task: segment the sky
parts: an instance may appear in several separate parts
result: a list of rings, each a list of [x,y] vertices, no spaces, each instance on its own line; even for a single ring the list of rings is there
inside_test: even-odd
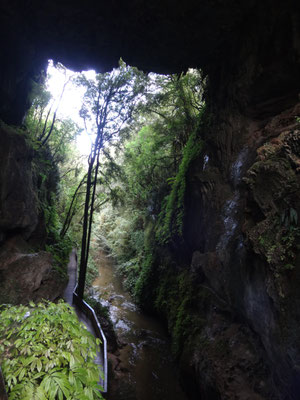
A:
[[[79,115],[83,94],[84,96],[84,88],[76,86],[70,82],[66,86],[57,114],[57,118],[70,118],[79,125],[80,128],[83,128],[83,122]],[[55,106],[57,104],[62,91],[63,86],[65,82],[70,76],[79,75],[79,74],[67,69],[64,71],[58,68],[55,68],[52,61],[50,59],[48,66],[47,72],[49,76],[47,83],[47,89],[51,94],[55,102]],[[90,154],[91,140],[84,130],[77,139],[76,144],[81,154],[86,155]],[[82,72],[90,79],[94,78],[96,74],[94,70]]]
[[[76,86],[73,82],[69,82],[66,87],[58,109],[57,118],[70,118],[83,130],[76,140],[76,144],[79,150],[82,155],[89,155],[91,148],[91,137],[85,132],[84,127],[83,120],[80,118],[79,113],[82,103],[82,99],[85,92],[85,88]],[[60,68],[54,66],[53,61],[49,60],[47,72],[48,78],[46,84],[47,89],[51,94],[56,103],[57,104],[61,95],[64,84],[71,76],[76,77],[80,73],[69,70],[64,67]],[[96,79],[96,72],[92,70],[81,72],[89,79]],[[153,94],[158,90],[160,90],[155,83],[156,74],[150,74],[153,78],[153,83],[150,87]],[[51,109],[55,110],[55,106]]]

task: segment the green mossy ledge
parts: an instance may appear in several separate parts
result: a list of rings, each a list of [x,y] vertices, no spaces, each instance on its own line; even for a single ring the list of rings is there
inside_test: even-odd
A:
[[[167,244],[170,240],[176,236],[182,237],[185,211],[184,201],[186,192],[186,181],[189,168],[191,164],[200,154],[204,147],[204,141],[198,137],[198,132],[196,129],[190,136],[183,151],[183,155],[179,167],[178,172],[173,180],[171,180],[171,192],[164,200],[161,213],[160,213],[158,225],[156,231],[156,239],[162,244]]]

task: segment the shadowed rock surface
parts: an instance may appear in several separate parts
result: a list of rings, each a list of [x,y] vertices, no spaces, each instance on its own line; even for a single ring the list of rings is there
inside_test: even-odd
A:
[[[33,156],[33,150],[27,145],[25,137],[6,127],[0,126],[0,133],[0,211],[0,241],[3,240],[5,234],[16,231],[22,232],[23,236],[28,238],[35,228],[38,221],[38,215],[36,197],[33,184],[31,163]]]
[[[24,133],[1,123],[0,128],[0,263],[0,302],[5,303],[19,304],[34,300],[38,301],[42,299],[54,300],[61,295],[67,280],[53,268],[54,261],[50,253],[43,251],[48,233],[45,224],[45,216],[40,210],[40,203],[39,194],[41,188],[36,171],[37,166],[33,162],[35,154],[33,148],[28,144]],[[49,182],[52,178],[48,176],[46,195],[50,188]],[[45,204],[47,200],[43,199]]]
[[[60,277],[57,271],[53,270],[53,260],[51,254],[43,251],[32,253],[26,242],[21,237],[14,237],[1,246],[0,251],[0,299],[1,303],[19,304],[25,304],[30,301],[38,301],[45,299],[52,301],[59,297],[62,292],[65,285],[65,280]]]

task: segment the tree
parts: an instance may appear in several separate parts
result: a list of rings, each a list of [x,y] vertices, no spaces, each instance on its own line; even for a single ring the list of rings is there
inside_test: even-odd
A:
[[[149,83],[145,102],[140,108],[137,132],[132,134],[132,139],[125,144],[123,168],[125,175],[125,180],[127,199],[127,204],[130,197],[134,203],[134,207],[151,210],[151,215],[157,215],[160,211],[162,199],[170,192],[170,185],[174,180],[183,156],[183,150],[191,134],[197,127],[200,113],[204,105],[202,98],[203,89],[201,73],[197,70],[189,70],[187,74],[165,76],[157,75],[152,75]]]
[[[125,277],[125,286],[139,299],[142,292],[141,288],[149,279],[153,257],[158,246],[177,243],[183,238],[187,172],[192,162],[202,150],[201,129],[205,107],[202,99],[203,89],[203,80],[200,70],[189,70],[186,74],[166,76],[150,75],[146,94],[133,125],[129,126],[132,132],[130,140],[126,142],[120,163],[123,174],[118,183],[123,192],[123,202],[113,209],[107,206],[99,218],[102,223],[98,228],[98,239],[107,246],[117,259],[119,269]]]
[[[73,219],[69,217],[64,228],[64,234],[60,235],[65,216],[64,210],[69,203],[69,198],[72,194],[72,190],[81,178],[82,174],[76,172],[81,168],[78,165],[74,172],[74,159],[79,160],[74,143],[74,139],[81,129],[70,119],[62,119],[57,115],[59,104],[54,108],[55,101],[46,89],[45,81],[35,85],[32,95],[32,106],[27,115],[24,127],[34,150],[34,157],[32,163],[33,179],[37,189],[37,198],[39,207],[40,219],[45,223],[45,240],[36,242],[52,254],[54,259],[54,265],[64,277],[64,269],[72,244],[70,236],[66,234]],[[62,65],[58,66],[63,70],[65,79],[60,92],[60,102],[67,83],[69,73]],[[74,173],[68,174],[67,179],[62,179],[65,170],[70,167],[71,161]],[[71,213],[74,217],[74,206]],[[55,110],[53,115],[51,109]]]
[[[49,139],[54,133],[57,120],[57,114],[67,85],[73,80],[74,76],[69,74],[67,69],[61,64],[57,62],[56,68],[62,71],[64,75],[64,83],[63,83],[59,98],[55,105],[55,101],[52,97],[49,91],[46,90],[45,83],[46,77],[42,78],[42,83],[34,83],[33,90],[31,95],[32,101],[32,105],[26,118],[26,126],[32,137],[39,142],[39,147],[45,146]],[[75,125],[71,120],[68,120],[68,125],[72,124]],[[66,121],[59,121],[60,125],[66,123]],[[61,131],[61,127],[57,129]]]
[[[141,100],[147,79],[143,73],[134,68],[126,66],[121,60],[119,68],[114,70],[110,73],[100,74],[96,75],[96,80],[88,79],[82,74],[78,79],[78,84],[86,87],[86,92],[84,96],[82,109],[80,114],[84,121],[85,128],[88,133],[95,137],[89,157],[88,162],[88,169],[86,181],[86,192],[84,210],[79,279],[78,286],[78,296],[83,297],[88,259],[94,210],[97,185],[101,160],[108,158],[108,160],[128,135],[128,125],[133,116],[134,111]]]

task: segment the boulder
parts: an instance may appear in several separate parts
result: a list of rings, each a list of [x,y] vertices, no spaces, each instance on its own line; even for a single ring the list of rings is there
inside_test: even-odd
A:
[[[66,282],[53,267],[53,259],[50,253],[43,251],[36,253],[28,253],[29,249],[25,241],[19,237],[14,237],[6,242],[0,249],[0,302],[15,304],[26,303],[31,300],[36,301],[43,299],[53,300],[59,296],[63,291]]]

